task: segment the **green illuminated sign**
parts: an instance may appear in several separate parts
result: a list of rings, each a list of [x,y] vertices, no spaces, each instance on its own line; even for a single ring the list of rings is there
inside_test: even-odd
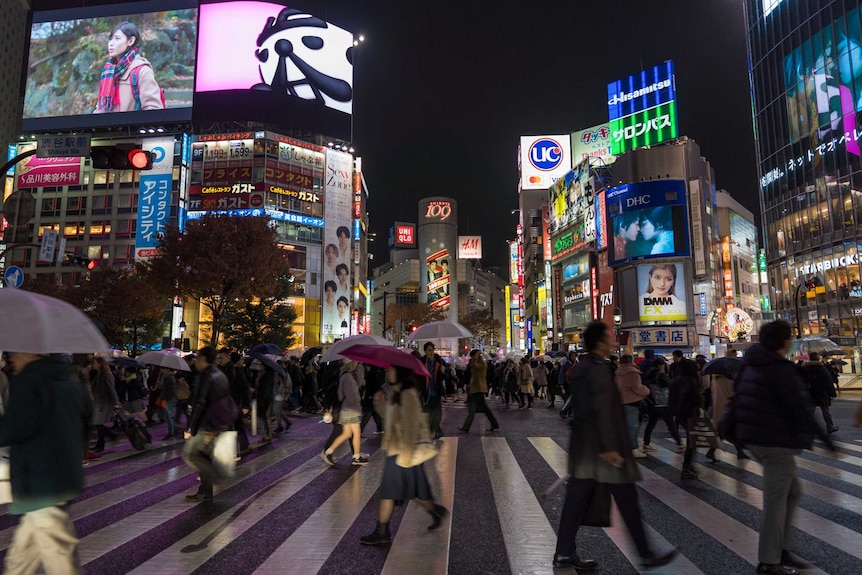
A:
[[[573,232],[570,232],[560,237],[554,242],[553,249],[553,254],[557,254],[573,246],[574,244],[574,237]]]
[[[611,155],[619,155],[633,149],[651,145],[673,139],[678,137],[677,111],[675,101],[671,101],[639,112],[610,121],[609,126],[611,137]]]

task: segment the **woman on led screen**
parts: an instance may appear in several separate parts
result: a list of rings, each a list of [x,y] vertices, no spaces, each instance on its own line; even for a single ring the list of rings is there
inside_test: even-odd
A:
[[[679,298],[675,293],[677,277],[677,264],[657,264],[649,267],[647,276],[645,292],[639,296],[640,321],[674,321],[687,319],[685,301]]]
[[[613,240],[615,260],[620,260],[640,254],[631,253],[632,248],[637,240],[640,229],[639,212],[625,212],[613,218],[614,232],[614,240]]]
[[[140,55],[140,32],[134,24],[124,21],[114,27],[108,42],[108,58],[103,67],[100,79],[96,105],[94,113],[125,112],[129,111],[163,109],[164,105],[161,90],[155,78],[153,67],[147,59]]]
[[[339,325],[340,327],[344,328],[348,327],[349,311],[349,302],[347,298],[342,296],[337,299],[337,305]]]
[[[642,240],[648,244],[649,250],[644,250],[642,255],[650,254],[654,255],[671,254],[675,252],[674,241],[674,233],[670,207],[659,207],[648,210],[641,211],[640,224],[640,233]]]

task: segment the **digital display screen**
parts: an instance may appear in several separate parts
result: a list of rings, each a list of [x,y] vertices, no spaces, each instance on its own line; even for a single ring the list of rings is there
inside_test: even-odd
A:
[[[30,35],[22,125],[24,131],[37,131],[191,120],[196,65],[198,10],[194,1],[179,0],[171,2],[157,1],[35,13]]]
[[[643,265],[637,266],[637,276],[639,321],[644,322],[685,321],[688,317],[686,302],[688,296],[686,287],[683,263],[667,263],[665,264]]]

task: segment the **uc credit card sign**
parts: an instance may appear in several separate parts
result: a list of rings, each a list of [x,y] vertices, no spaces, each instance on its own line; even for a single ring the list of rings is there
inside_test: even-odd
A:
[[[548,136],[522,136],[520,140],[519,167],[521,174],[521,189],[547,189],[558,179],[572,169],[571,152],[571,141],[569,135],[550,135]]]
[[[174,159],[174,137],[145,139],[141,148],[154,153],[153,169],[141,172],[135,247],[135,256],[138,260],[151,258],[156,255],[158,242],[164,233],[170,217],[173,163]]]
[[[671,60],[642,72],[608,84],[608,96],[609,126],[612,155],[618,155],[633,149],[666,141],[678,137],[678,125],[675,84],[674,66]]]

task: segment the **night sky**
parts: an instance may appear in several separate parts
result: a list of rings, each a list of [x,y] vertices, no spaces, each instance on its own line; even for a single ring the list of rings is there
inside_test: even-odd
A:
[[[468,0],[453,3],[335,0],[324,1],[298,0],[292,4],[366,37],[355,62],[354,143],[370,192],[371,231],[379,235],[373,247],[376,265],[385,261],[387,229],[394,220],[416,222],[418,199],[434,195],[451,196],[459,202],[459,233],[483,235],[485,267],[505,265],[507,255],[505,239],[513,239],[516,219],[510,212],[517,207],[517,148],[520,135],[567,133],[607,121],[607,84],[672,58],[675,62],[680,133],[694,139],[715,170],[717,184],[756,214],[759,210],[747,66],[745,26],[741,0],[604,0],[600,2],[535,0],[518,4]],[[94,1],[34,0],[34,6],[66,7],[104,3]]]

